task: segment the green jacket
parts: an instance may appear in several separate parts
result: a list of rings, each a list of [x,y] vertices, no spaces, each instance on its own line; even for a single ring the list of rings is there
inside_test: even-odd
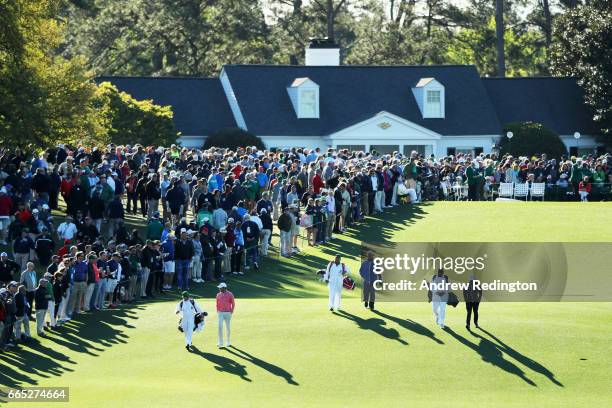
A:
[[[482,176],[477,170],[472,167],[474,166],[470,166],[466,169],[466,173],[468,185],[473,185],[477,183],[477,182]]]
[[[212,213],[205,211],[199,211],[197,214],[196,218],[197,226],[200,227],[204,224],[204,218],[208,218],[210,223],[211,221],[212,223]]]
[[[582,181],[583,174],[582,172],[582,168],[576,163],[574,163],[571,169],[570,182],[575,183]]]
[[[259,184],[256,180],[252,180],[250,181],[246,181],[243,185],[246,191],[246,195],[248,200],[255,200],[259,191]]]
[[[159,220],[153,220],[147,225],[146,234],[146,238],[152,240],[160,240],[164,228],[162,224]]]

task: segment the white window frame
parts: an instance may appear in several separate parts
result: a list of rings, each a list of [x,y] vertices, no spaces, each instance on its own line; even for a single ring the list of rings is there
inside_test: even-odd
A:
[[[319,95],[317,87],[306,87],[303,89],[298,89],[298,118],[319,118]],[[308,103],[305,94],[313,94],[314,104],[313,108],[309,113],[305,108],[305,104]]]
[[[423,116],[426,118],[443,118],[443,90],[435,88],[436,89],[425,89],[424,96],[424,112]],[[430,94],[434,100],[433,95],[437,94],[438,102],[430,101]]]

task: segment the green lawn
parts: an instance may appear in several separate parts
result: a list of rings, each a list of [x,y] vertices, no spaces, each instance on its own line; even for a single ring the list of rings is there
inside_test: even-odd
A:
[[[290,260],[271,258],[264,263],[261,273],[229,281],[238,302],[233,322],[233,349],[216,350],[216,319],[213,312],[206,329],[193,339],[198,350],[190,354],[185,351],[173,311],[177,296],[169,296],[152,303],[79,317],[48,337],[12,352],[0,354],[0,385],[69,386],[71,405],[77,407],[280,406],[285,407],[338,406],[571,407],[612,406],[612,395],[605,391],[612,382],[610,350],[612,303],[489,303],[480,305],[482,331],[468,332],[464,327],[464,305],[447,311],[448,332],[435,327],[428,303],[379,303],[377,313],[364,310],[356,291],[343,297],[343,312],[334,315],[327,310],[326,288],[314,278],[314,270],[323,266],[333,253],[347,254],[349,267],[356,272],[360,240],[375,241],[609,241],[612,224],[612,206],[608,203],[438,203],[394,211],[357,228],[322,248],[310,249]],[[195,291],[205,309],[211,312],[215,287],[200,284]]]

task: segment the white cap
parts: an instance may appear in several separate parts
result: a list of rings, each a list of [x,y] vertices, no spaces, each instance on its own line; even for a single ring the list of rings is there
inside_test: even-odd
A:
[[[9,255],[5,252],[1,252],[3,253],[0,253],[0,256],[5,257]]]
[[[45,204],[44,205],[43,203],[42,208],[46,210],[50,209],[49,205]]]
[[[208,217],[204,217],[203,220],[204,222],[208,222],[209,220],[209,218]]]
[[[32,213],[37,213],[40,211],[38,209],[34,209],[33,208]]]
[[[216,287],[221,288],[227,288],[227,284],[224,282],[222,282]]]
[[[180,233],[187,232],[187,229],[185,228],[181,228]]]

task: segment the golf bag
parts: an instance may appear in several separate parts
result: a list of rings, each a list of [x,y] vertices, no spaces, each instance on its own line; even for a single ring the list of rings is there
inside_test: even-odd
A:
[[[209,314],[207,312],[204,312],[200,313],[195,313],[194,318],[194,328],[197,328],[199,324],[203,322],[205,317]],[[178,326],[178,330],[183,333],[182,322],[182,318],[183,317],[179,318]],[[195,310],[195,302],[194,300],[190,300],[191,303]],[[182,308],[182,306],[183,302],[181,301],[180,307]]]

